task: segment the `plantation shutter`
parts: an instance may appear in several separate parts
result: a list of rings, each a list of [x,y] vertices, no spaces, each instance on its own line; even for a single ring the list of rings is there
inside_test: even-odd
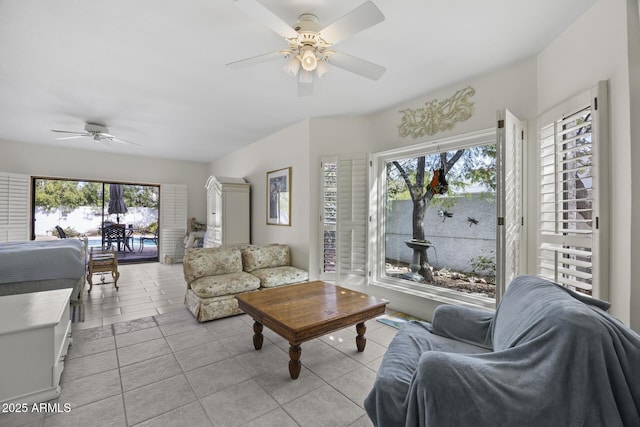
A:
[[[321,251],[322,261],[321,259],[320,278],[324,280],[335,280],[335,276],[337,268],[337,236],[338,188],[338,166],[337,159],[332,157],[323,158],[321,165],[322,181],[321,198],[321,234],[320,239],[322,246]]]
[[[20,174],[0,173],[0,242],[19,241],[29,240],[29,176]]]
[[[184,239],[187,229],[187,185],[166,184],[162,184],[160,188],[160,222],[159,247],[160,262],[170,263],[181,262],[184,255]]]
[[[538,240],[538,273],[564,286],[605,300],[608,295],[607,283],[608,269],[606,242],[601,236],[608,223],[601,207],[608,206],[606,172],[607,159],[606,144],[608,132],[606,121],[607,98],[606,82],[601,82],[596,88],[575,97],[539,117],[539,182],[540,190]]]
[[[496,304],[498,304],[507,286],[520,272],[521,259],[520,254],[523,221],[522,179],[523,171],[522,151],[524,140],[524,123],[518,119],[506,109],[498,112],[497,147],[496,159],[497,167],[497,205],[498,221],[496,242],[497,246],[496,269]]]
[[[366,222],[367,214],[366,159],[351,159],[349,160],[340,160],[338,165],[338,275],[342,278],[343,276],[354,275],[364,276],[366,269]]]

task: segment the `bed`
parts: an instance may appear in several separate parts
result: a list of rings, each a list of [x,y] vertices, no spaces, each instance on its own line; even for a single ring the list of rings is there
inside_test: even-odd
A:
[[[86,267],[87,239],[70,239],[0,243],[0,296],[69,288],[73,289],[71,300],[76,303],[82,301],[82,293],[84,288]]]

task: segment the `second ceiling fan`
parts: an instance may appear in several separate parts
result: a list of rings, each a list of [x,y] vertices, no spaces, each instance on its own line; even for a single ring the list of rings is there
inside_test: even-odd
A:
[[[229,63],[227,66],[237,68],[277,59],[285,58],[284,69],[287,74],[298,79],[298,96],[313,94],[313,82],[327,71],[329,64],[373,80],[378,80],[385,71],[385,67],[373,63],[332,49],[335,44],[384,20],[384,16],[372,1],[367,1],[333,23],[325,27],[321,26],[317,17],[310,13],[303,13],[295,26],[291,26],[257,0],[234,0],[235,4],[279,35],[288,43],[288,48]]]
[[[103,125],[94,123],[86,123],[84,132],[51,129],[52,132],[65,134],[69,134],[69,136],[63,136],[55,138],[59,140],[75,139],[87,137],[92,138],[94,142],[113,142],[124,143],[139,146],[139,144],[117,137],[109,133],[109,129]]]

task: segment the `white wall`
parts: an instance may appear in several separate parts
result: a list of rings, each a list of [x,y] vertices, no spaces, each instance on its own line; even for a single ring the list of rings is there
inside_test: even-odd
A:
[[[309,129],[309,120],[303,120],[264,139],[242,148],[221,159],[214,161],[210,164],[210,174],[222,176],[243,178],[251,184],[251,242],[255,244],[280,243],[289,245],[291,249],[292,265],[309,270],[309,232],[310,228],[309,203],[310,198]],[[292,196],[291,226],[266,225],[266,172],[292,167],[291,189],[292,187]]]
[[[576,94],[592,88],[600,80],[609,80],[611,128],[610,158],[611,162],[610,208],[611,222],[610,258],[611,264],[610,289],[611,313],[626,323],[630,323],[630,299],[632,286],[640,286],[636,279],[632,285],[631,268],[632,260],[637,261],[640,252],[631,253],[631,230],[637,229],[640,222],[638,215],[633,218],[631,209],[632,197],[631,165],[633,161],[630,136],[630,106],[629,73],[627,54],[627,0],[600,0],[579,19],[542,51],[538,57],[538,113],[543,112]],[[635,323],[635,327],[640,330],[640,323]],[[640,153],[634,153],[637,160]]]
[[[407,146],[479,130],[496,127],[496,112],[501,109],[506,108],[519,118],[524,119],[535,117],[536,113],[536,67],[535,58],[529,58],[494,71],[438,90],[431,93],[422,94],[413,99],[372,116],[371,124],[373,131],[374,138],[369,144],[369,150],[373,152],[382,151],[398,147]],[[473,87],[476,93],[471,99],[474,103],[473,116],[466,121],[457,123],[453,129],[420,139],[399,136],[398,129],[402,116],[398,111],[409,108],[414,109],[424,107],[425,103],[434,99],[443,100],[450,97],[458,90],[469,86]]]
[[[318,118],[299,123],[211,164],[211,173],[232,176],[244,176],[252,182],[252,230],[255,242],[281,241],[297,247],[296,255],[308,254],[310,260],[296,261],[301,265],[308,264],[312,279],[318,275],[320,163],[321,156],[340,156],[350,158],[357,154],[376,152],[484,129],[495,127],[497,109],[506,108],[528,123],[527,131],[529,164],[535,164],[536,120],[540,113],[570,97],[593,86],[600,80],[609,80],[612,118],[611,241],[612,270],[610,288],[613,314],[640,331],[640,283],[634,284],[631,277],[640,277],[640,264],[631,260],[640,259],[640,196],[638,186],[632,187],[630,176],[640,181],[640,168],[631,169],[631,165],[640,162],[640,147],[631,144],[631,125],[636,139],[640,136],[640,121],[631,122],[630,105],[635,108],[636,118],[640,109],[640,78],[629,79],[629,59],[636,72],[640,65],[640,53],[635,56],[628,54],[628,49],[638,49],[638,0],[600,0],[537,56],[415,98],[370,116]],[[450,97],[455,91],[471,85],[476,90],[474,114],[469,120],[457,124],[452,130],[419,140],[399,137],[397,128],[401,118],[400,109],[421,107],[428,101]],[[264,225],[265,206],[264,175],[266,171],[289,165],[306,165],[306,194],[299,194],[301,173],[294,171],[294,226],[300,219],[299,215],[306,215],[306,230],[277,230]],[[394,307],[428,318],[437,303],[370,286],[367,291],[391,300]],[[528,180],[527,239],[530,248],[535,247],[535,182]],[[535,273],[535,257],[531,249],[526,272]],[[629,31],[634,40],[630,45],[627,40],[627,16],[633,23]],[[298,206],[302,199],[306,206]]]
[[[640,120],[637,120],[640,116],[640,0],[627,0],[628,36],[629,67],[630,89],[630,116],[636,120],[631,120],[630,138],[631,144],[631,163],[636,166],[640,160]],[[633,183],[630,196],[632,201],[631,226],[631,242],[630,259],[636,261],[640,253],[640,205],[640,180],[640,168],[633,166],[631,178]],[[635,286],[631,286],[629,299],[630,303],[630,324],[634,330],[640,331],[640,285],[633,279],[632,283],[636,282]],[[631,270],[630,277],[634,279],[640,277],[640,263],[631,261]]]
[[[208,176],[208,163],[179,161],[133,156],[127,156],[91,151],[58,148],[29,144],[0,141],[0,171],[43,177],[68,178],[76,179],[139,183],[144,184],[184,184],[188,186],[188,218],[196,217],[199,222],[205,222],[206,206],[206,193],[204,185]]]

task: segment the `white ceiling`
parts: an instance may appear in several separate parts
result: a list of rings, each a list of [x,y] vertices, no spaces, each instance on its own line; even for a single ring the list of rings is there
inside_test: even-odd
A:
[[[264,25],[245,14],[230,0],[0,0],[0,140],[206,162],[260,139],[302,119],[322,116],[363,114],[383,110],[413,97],[536,54],[597,0],[374,0],[386,20],[336,45],[335,49],[387,67],[387,72],[376,82],[333,67],[316,85],[312,97],[297,97],[297,82],[283,72],[280,62],[269,62],[242,69],[230,69],[224,64],[287,47],[286,42]],[[263,4],[293,26],[302,12],[318,15],[322,25],[329,25],[365,0],[302,1],[261,0]],[[137,142],[142,147],[120,144],[109,148],[88,138],[58,141],[50,129],[84,131],[84,122],[104,123],[115,136]]]

